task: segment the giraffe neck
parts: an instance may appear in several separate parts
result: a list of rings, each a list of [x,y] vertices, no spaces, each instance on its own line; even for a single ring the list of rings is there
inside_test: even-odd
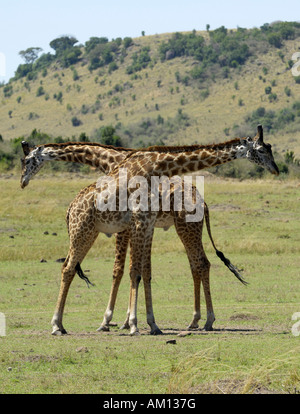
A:
[[[108,174],[126,157],[130,151],[122,148],[118,149],[113,147],[97,144],[80,143],[76,142],[77,143],[50,144],[42,145],[42,150],[41,155],[45,162],[46,161],[55,160],[60,161],[75,162],[88,165],[96,168],[102,171],[103,173]]]
[[[126,167],[131,171],[132,175],[136,175],[140,174],[145,176],[150,175],[168,176],[181,175],[189,172],[193,172],[226,163],[234,160],[238,158],[245,158],[247,153],[248,148],[244,145],[241,139],[238,138],[221,144],[206,145],[198,145],[179,147],[149,147],[144,150],[140,150],[133,154],[123,161],[122,166]],[[133,166],[132,170],[129,165]]]

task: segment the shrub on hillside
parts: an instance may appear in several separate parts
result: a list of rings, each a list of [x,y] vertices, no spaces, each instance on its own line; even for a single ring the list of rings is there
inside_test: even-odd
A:
[[[74,116],[73,118],[72,116],[71,122],[74,127],[80,126],[82,123],[82,122],[78,117]]]

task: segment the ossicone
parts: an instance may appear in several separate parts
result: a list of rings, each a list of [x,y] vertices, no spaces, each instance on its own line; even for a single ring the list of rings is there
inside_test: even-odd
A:
[[[30,152],[30,150],[28,142],[24,141],[21,142],[21,143],[24,154],[26,157]]]
[[[257,127],[257,131],[258,139],[259,142],[263,143],[263,128],[261,124],[260,123]]]

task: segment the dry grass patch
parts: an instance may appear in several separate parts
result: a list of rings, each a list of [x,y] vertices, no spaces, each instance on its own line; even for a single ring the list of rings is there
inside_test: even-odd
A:
[[[198,352],[187,359],[179,363],[175,369],[169,383],[168,391],[171,393],[224,394],[247,394],[270,393],[274,394],[287,393],[300,393],[299,347],[284,353],[276,354],[266,358],[262,358],[260,362],[253,365],[235,367],[228,363],[223,363],[218,348],[214,347]]]

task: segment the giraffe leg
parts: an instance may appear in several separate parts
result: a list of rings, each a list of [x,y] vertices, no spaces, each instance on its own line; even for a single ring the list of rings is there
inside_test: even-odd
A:
[[[151,270],[147,275],[143,275],[143,265],[145,261],[145,253],[147,257],[149,253],[147,247],[149,242],[151,246],[156,217],[156,213],[149,212],[145,213],[138,211],[133,214],[133,218],[131,226],[131,256],[132,256],[130,272],[131,285],[130,290],[130,314],[129,318],[130,334],[133,335],[138,333],[137,322],[137,308],[138,288],[141,277],[142,274],[144,282],[148,287],[146,288],[148,293],[146,299],[147,317],[148,321],[152,324],[151,329],[154,328],[154,317],[153,313],[151,291],[149,288],[151,281]]]
[[[147,246],[147,251],[145,251],[145,257],[143,267],[143,276],[145,297],[147,318],[147,322],[151,329],[151,334],[155,335],[162,334],[161,330],[158,327],[155,323],[153,311],[152,301],[151,286],[151,255],[150,257],[151,251],[151,244]],[[130,325],[129,322],[131,306],[132,292],[132,286],[130,282],[130,289],[129,302],[126,319],[120,329],[130,329]],[[130,259],[132,262],[132,258],[130,254]]]
[[[133,335],[139,334],[139,331],[137,327],[137,307],[138,289],[141,278],[140,273],[141,275],[141,267],[137,266],[133,268],[130,273],[130,297],[129,302],[130,308],[128,322],[130,330],[130,334]]]
[[[125,231],[117,234],[116,237],[116,250],[114,267],[113,272],[113,279],[111,291],[109,300],[104,316],[103,322],[97,330],[100,331],[109,331],[109,323],[111,322],[114,308],[119,287],[122,278],[124,273],[124,268],[129,238],[129,231]]]
[[[213,307],[210,290],[210,282],[209,278],[210,264],[207,258],[206,260],[206,267],[203,273],[202,282],[203,285],[206,304],[207,314],[207,319],[204,328],[204,330],[208,331],[212,331],[213,329],[213,322],[215,321],[215,317],[213,309]]]
[[[143,277],[145,297],[146,308],[147,318],[147,322],[151,329],[150,334],[155,335],[160,335],[163,333],[156,324],[153,311],[152,299],[151,284],[151,251],[153,236],[153,230],[147,239],[144,252],[145,254],[143,266]]]
[[[130,328],[129,320],[130,316],[131,304],[131,297],[132,291],[131,293],[132,288],[131,279],[130,280],[130,286],[129,299],[127,311],[126,316],[126,318],[123,324],[120,328],[122,330],[129,330]],[[132,252],[133,246],[132,248],[131,238],[130,241],[130,260],[129,269],[130,269],[129,273],[131,272],[132,266]]]
[[[127,308],[126,318],[124,322],[120,328],[122,330],[126,330],[124,329],[129,330],[130,328],[129,321],[131,305],[130,306],[131,294],[131,286],[130,286],[129,303],[128,310]]]
[[[207,318],[204,330],[210,331],[213,330],[212,325],[215,319],[210,291],[209,280],[210,263],[207,258],[203,250],[203,252],[200,257],[196,260],[191,259],[190,264],[194,280],[194,310],[193,319],[190,325],[189,324],[189,329],[198,329],[198,322],[201,316],[200,313],[200,281],[203,285],[206,305],[207,314]]]
[[[52,335],[60,335],[68,333],[64,328],[62,323],[63,313],[64,308],[67,295],[70,285],[74,277],[76,272],[75,268],[76,264],[70,265],[70,260],[69,254],[63,265],[62,272],[60,289],[56,307],[51,323],[52,327]]]
[[[129,298],[128,307],[127,309],[126,318],[123,324],[120,328],[122,330],[128,330],[130,329],[129,320],[130,316],[131,302],[131,288],[132,290],[131,282],[131,278],[130,280],[130,287]],[[130,253],[130,270],[131,268],[131,255]]]
[[[195,329],[199,328],[199,327],[198,323],[201,318],[200,303],[200,295],[201,277],[199,272],[198,267],[193,259],[189,259],[191,269],[192,269],[193,280],[194,284],[194,305],[193,318],[191,322],[188,326],[188,329]]]
[[[62,324],[63,313],[69,288],[76,272],[75,268],[78,263],[80,264],[93,244],[98,235],[98,231],[94,229],[90,232],[81,226],[80,231],[72,232],[72,238],[70,242],[70,246],[68,255],[63,265],[62,270],[61,282],[59,294],[54,314],[51,322],[52,328],[52,335],[61,335],[67,333]]]
[[[175,213],[174,218],[174,222],[176,231],[184,246],[189,260],[190,266],[192,273],[194,285],[194,305],[193,318],[188,328],[191,329],[198,329],[198,322],[201,318],[200,305],[200,292],[201,276],[199,272],[199,265],[198,267],[199,256],[201,255],[202,239],[202,232],[203,222],[197,223],[191,222],[187,223],[186,220],[185,215],[181,213]]]
[[[194,306],[193,319],[189,326],[189,329],[196,329],[199,327],[198,323],[201,317],[200,304],[200,291],[201,281],[203,285],[207,311],[207,319],[204,330],[212,330],[212,326],[214,319],[213,307],[209,287],[209,274],[210,264],[206,256],[203,248],[202,239],[203,220],[199,222],[186,222],[184,214],[180,213],[175,215],[174,219],[176,230],[186,250],[189,261],[194,283]]]

